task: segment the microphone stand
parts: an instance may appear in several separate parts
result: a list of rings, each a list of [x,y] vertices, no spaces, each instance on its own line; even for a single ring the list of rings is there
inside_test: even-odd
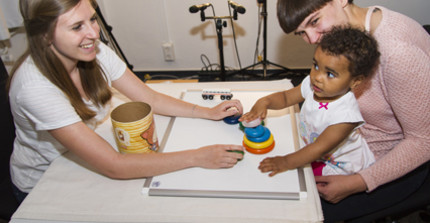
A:
[[[215,24],[216,22],[216,29],[218,41],[218,45],[219,53],[220,60],[221,72],[220,76],[222,81],[225,81],[226,79],[226,74],[224,60],[223,44],[222,27],[226,27],[227,25],[226,21],[223,22],[221,18],[217,18]]]
[[[226,79],[226,73],[224,61],[223,41],[222,30],[223,27],[227,27],[227,22],[222,20],[225,19],[230,19],[235,17],[229,16],[216,16],[208,17],[202,16],[203,12],[202,10],[201,14],[202,22],[206,19],[214,19],[216,27],[217,37],[218,41],[218,45],[220,64],[220,77],[221,81],[225,81]],[[237,19],[237,15],[236,13],[236,17]]]
[[[259,65],[263,65],[263,78],[265,79],[267,76],[267,66],[270,65],[276,66],[288,72],[292,71],[291,70],[285,67],[278,64],[273,63],[267,60],[267,14],[268,16],[267,9],[267,4],[266,0],[257,0],[259,1],[257,2],[262,4],[262,10],[261,14],[263,18],[263,60],[259,62],[244,68],[240,71],[240,72],[248,70],[250,68],[255,67]]]
[[[119,46],[116,40],[111,31],[112,31],[112,26],[108,25],[103,16],[99,7],[95,8],[97,15],[97,19],[101,27],[100,34],[100,40],[106,44],[108,45],[110,44],[111,46],[127,65],[127,67],[131,70],[133,70],[133,65],[129,63],[120,47]]]
[[[216,27],[217,36],[218,42],[219,57],[221,70],[219,76],[222,81],[226,81],[226,73],[224,61],[223,41],[222,30],[223,27],[227,27],[227,22],[222,20],[225,19],[230,19],[237,20],[238,16],[238,12],[242,14],[246,11],[243,7],[243,10],[239,11],[239,9],[234,8],[233,12],[233,16],[215,16],[215,12],[213,11],[214,16],[208,17],[206,17],[204,11],[206,7],[202,9],[198,9],[200,10],[200,17],[202,22],[203,22],[207,19],[214,19]],[[192,5],[190,9],[191,14],[192,13],[196,12]],[[211,4],[212,8],[213,10],[213,6]],[[231,4],[230,1],[229,4]]]

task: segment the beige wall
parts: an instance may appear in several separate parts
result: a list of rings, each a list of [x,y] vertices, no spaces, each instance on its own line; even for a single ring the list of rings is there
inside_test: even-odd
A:
[[[225,16],[229,15],[227,0],[120,0],[98,0],[107,23],[113,27],[113,34],[130,63],[134,65],[134,71],[163,70],[200,70],[203,66],[201,59],[202,54],[206,55],[212,63],[219,63],[219,57],[216,32],[213,20],[208,20],[201,22],[199,13],[191,14],[188,7],[195,4],[200,4],[209,2],[213,4],[217,16]],[[292,35],[287,35],[283,33],[278,24],[276,16],[276,0],[267,0],[268,21],[267,60],[291,68],[310,68],[313,47],[304,43],[301,39]],[[258,26],[258,14],[257,0],[236,0],[235,2],[242,5],[246,8],[246,14],[240,14],[234,24],[238,49],[242,67],[248,66],[254,63],[254,53],[256,49]],[[422,24],[430,24],[430,0],[354,0],[359,6],[381,5],[403,13],[413,18]],[[225,67],[240,68],[234,49],[231,25],[229,21],[227,27],[223,29]],[[25,45],[25,38],[19,33],[12,38],[10,51],[15,59],[22,52]],[[175,61],[166,62],[163,55],[162,44],[170,41],[174,43]],[[212,16],[212,10],[209,8],[205,10],[207,16]],[[259,52],[262,53],[263,40],[260,38]]]
[[[206,55],[212,63],[218,63],[219,59],[215,26],[213,21],[209,20],[201,23],[199,13],[191,14],[188,10],[191,5],[210,2],[214,5],[216,16],[228,15],[228,9],[227,0],[127,0],[123,1],[111,0],[98,0],[103,4],[102,8],[108,23],[112,25],[114,34],[127,57],[137,70],[188,70],[201,69],[203,65],[200,59],[201,54]],[[310,68],[313,47],[306,44],[300,39],[292,35],[285,35],[278,24],[276,16],[276,0],[267,0],[268,22],[267,60],[291,68]],[[254,54],[256,47],[258,24],[258,13],[257,0],[234,0],[246,8],[246,14],[239,14],[238,19],[234,23],[239,54],[242,67],[254,64]],[[410,16],[424,24],[430,23],[430,0],[355,0],[356,4],[363,6],[380,5],[394,9]],[[227,27],[223,29],[225,66],[229,67],[238,68],[239,64],[234,49],[234,44],[232,36],[231,24],[229,22]],[[175,62],[164,62],[161,44],[167,41],[173,41],[175,53]],[[206,8],[206,16],[212,15],[211,10]],[[262,39],[260,39],[260,53],[262,50]]]

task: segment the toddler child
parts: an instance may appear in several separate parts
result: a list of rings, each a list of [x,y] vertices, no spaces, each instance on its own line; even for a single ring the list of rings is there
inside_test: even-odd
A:
[[[270,172],[268,176],[273,176],[278,173],[303,166],[311,163],[315,175],[336,175],[341,174],[348,175],[359,171],[371,165],[375,159],[366,142],[359,132],[359,127],[365,123],[361,114],[355,97],[351,90],[359,85],[372,71],[377,63],[380,54],[378,50],[376,41],[368,34],[363,31],[350,27],[336,27],[323,36],[315,51],[313,59],[313,66],[310,73],[299,86],[289,90],[275,93],[259,99],[248,113],[241,117],[239,121],[250,121],[259,118],[264,119],[267,114],[267,109],[282,109],[303,102],[300,114],[300,134],[306,146],[295,152],[287,155],[266,158],[260,163],[259,168],[262,172]]]

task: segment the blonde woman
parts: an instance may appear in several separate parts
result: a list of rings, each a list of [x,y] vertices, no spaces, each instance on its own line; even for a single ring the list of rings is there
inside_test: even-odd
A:
[[[151,105],[155,113],[170,116],[178,116],[218,120],[233,115],[237,112],[242,113],[242,106],[238,100],[226,101],[212,108],[202,107],[167,96],[152,90],[133,74],[111,49],[99,41],[99,25],[97,24],[94,0],[20,0],[20,8],[27,34],[29,47],[27,52],[21,57],[11,74],[9,85],[10,102],[16,128],[16,137],[11,162],[11,175],[17,196],[22,200],[32,189],[53,160],[66,151],[71,151],[88,163],[101,173],[111,178],[122,179],[138,178],[157,175],[190,167],[215,168],[229,168],[234,166],[238,159],[242,158],[241,154],[228,152],[228,150],[244,150],[240,145],[214,145],[186,150],[174,153],[135,154],[121,154],[115,151],[109,143],[96,134],[93,130],[97,121],[103,119],[109,111],[109,101],[112,97],[110,86],[115,88],[133,101],[142,101]],[[233,107],[238,109],[228,109]]]

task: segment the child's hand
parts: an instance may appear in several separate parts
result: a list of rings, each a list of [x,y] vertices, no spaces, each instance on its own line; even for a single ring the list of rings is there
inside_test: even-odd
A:
[[[252,108],[251,111],[241,116],[241,118],[239,118],[239,121],[244,121],[249,122],[259,118],[262,120],[263,120],[266,118],[267,114],[267,106],[260,100],[256,102]]]
[[[258,168],[259,168],[261,172],[266,173],[266,172],[270,172],[269,175],[271,177],[279,173],[289,170],[290,168],[288,164],[288,156],[275,156],[277,157],[272,157],[266,158],[261,162]]]

